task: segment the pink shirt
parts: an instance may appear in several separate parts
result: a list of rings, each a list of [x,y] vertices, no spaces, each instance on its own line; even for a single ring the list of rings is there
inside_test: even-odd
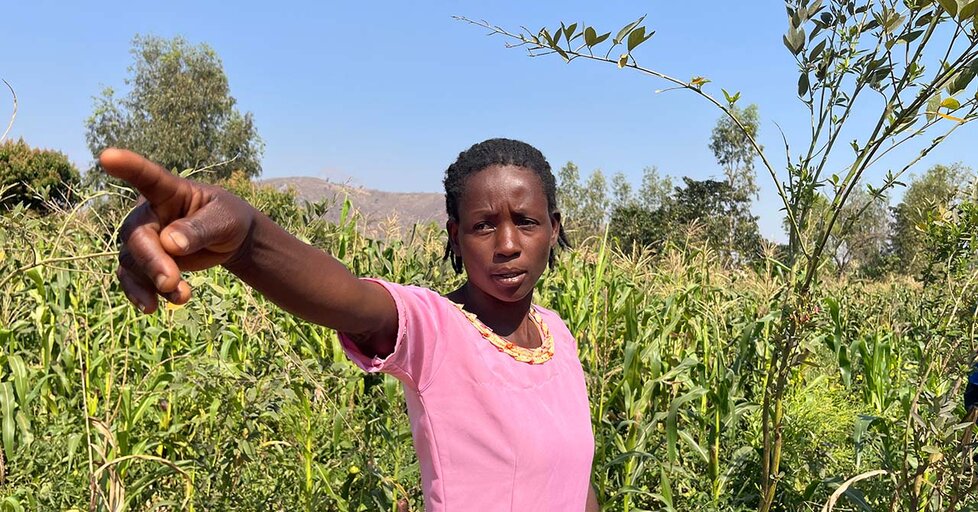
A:
[[[393,296],[399,317],[395,351],[385,359],[365,357],[344,334],[339,337],[350,359],[366,371],[390,373],[403,383],[414,442],[420,465],[426,511],[521,511],[584,511],[589,484],[594,443],[583,371],[577,355],[576,342],[560,318],[552,311],[534,306],[552,333],[556,352],[548,362],[534,365],[517,361],[491,344],[452,302],[428,289],[377,281]]]

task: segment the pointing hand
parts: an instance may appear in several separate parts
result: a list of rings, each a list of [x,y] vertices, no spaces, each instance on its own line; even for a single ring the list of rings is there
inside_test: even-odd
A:
[[[181,271],[201,270],[231,261],[246,245],[257,211],[240,198],[218,187],[199,183],[176,176],[160,166],[133,152],[111,148],[100,153],[99,162],[107,173],[128,183],[140,192],[141,196],[136,207],[123,222],[120,231],[121,243],[117,276],[126,295],[142,312],[150,313],[158,308],[158,294],[177,304],[185,304],[190,298],[190,286],[181,277]]]

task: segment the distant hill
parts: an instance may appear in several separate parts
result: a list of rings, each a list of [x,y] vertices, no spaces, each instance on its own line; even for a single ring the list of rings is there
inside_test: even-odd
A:
[[[347,196],[364,219],[367,232],[375,235],[386,230],[386,226],[396,223],[402,233],[406,233],[417,223],[435,222],[440,226],[444,225],[446,220],[444,195],[440,193],[405,193],[387,192],[337,184],[313,177],[287,177],[262,180],[262,184],[268,185],[280,190],[293,189],[299,199],[312,202],[325,200],[336,204],[336,208],[331,208],[325,217],[332,221],[338,220],[342,202]]]

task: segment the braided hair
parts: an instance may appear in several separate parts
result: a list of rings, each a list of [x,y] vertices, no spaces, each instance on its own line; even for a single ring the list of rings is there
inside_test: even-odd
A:
[[[550,215],[557,211],[556,198],[556,182],[549,163],[538,149],[522,141],[502,138],[494,138],[476,144],[460,153],[456,161],[446,169],[444,180],[447,216],[457,222],[459,218],[459,202],[464,190],[467,178],[491,166],[516,166],[531,170],[540,178],[547,200]],[[450,260],[455,273],[461,273],[463,269],[462,257],[455,253],[449,241],[445,250],[444,259]],[[570,247],[562,222],[559,229],[558,242],[559,247]],[[555,257],[553,248],[549,256],[549,266],[553,266]]]

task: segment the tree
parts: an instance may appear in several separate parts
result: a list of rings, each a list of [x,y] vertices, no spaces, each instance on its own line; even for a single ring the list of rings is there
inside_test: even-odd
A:
[[[612,179],[612,202],[608,220],[610,234],[621,247],[630,247],[634,245],[645,247],[657,247],[668,237],[668,217],[671,211],[668,207],[672,186],[670,177],[660,177],[655,167],[646,167],[643,173],[642,183],[637,195],[632,192],[632,186],[620,172],[615,174]]]
[[[640,186],[638,201],[641,206],[647,210],[653,211],[665,205],[673,189],[672,180],[670,176],[660,176],[658,169],[654,166],[644,168],[641,188]]]
[[[668,229],[669,225],[668,220],[669,210],[665,208],[650,210],[636,203],[631,203],[614,208],[610,216],[609,229],[610,237],[614,238],[620,247],[627,249],[636,246],[651,248],[657,248],[669,235]]]
[[[610,230],[622,246],[627,247],[636,244],[648,247],[657,246],[675,237],[685,236],[682,227],[698,226],[699,240],[723,254],[732,262],[743,262],[755,258],[760,252],[761,242],[756,217],[750,214],[749,205],[724,181],[707,180],[699,181],[684,176],[684,186],[674,188],[672,196],[660,200],[657,208],[649,208],[637,203],[630,204],[614,208],[611,214]],[[738,228],[736,232],[730,233],[731,218]]]
[[[606,224],[609,210],[608,191],[606,178],[601,170],[597,169],[592,172],[585,184],[583,200],[581,207],[581,216],[579,226],[586,235],[597,235],[602,232]]]
[[[593,171],[584,185],[580,184],[580,176],[578,167],[572,162],[568,162],[558,173],[557,197],[566,229],[582,238],[599,234],[604,228],[608,214],[608,192],[607,183],[603,173],[599,170]]]
[[[264,148],[250,112],[242,114],[236,107],[236,101],[230,94],[228,82],[221,62],[215,51],[206,44],[192,45],[182,38],[166,39],[153,36],[135,36],[132,45],[133,64],[128,68],[130,76],[124,80],[130,91],[125,97],[116,98],[114,89],[106,88],[95,100],[94,113],[87,119],[87,143],[94,156],[108,146],[118,146],[138,152],[172,170],[210,167],[210,176],[215,179],[228,177],[235,170],[242,171],[251,178],[261,173],[260,158]]]
[[[611,191],[611,210],[613,211],[617,209],[632,205],[635,201],[632,189],[632,186],[622,172],[617,172],[612,176]]]
[[[723,169],[728,183],[735,192],[747,198],[756,198],[759,190],[756,181],[756,174],[754,170],[754,162],[758,154],[751,144],[751,138],[756,139],[758,134],[759,122],[758,106],[752,104],[743,109],[731,104],[730,115],[721,115],[712,131],[709,147],[715,156],[718,163]],[[743,130],[732,118],[739,120]]]
[[[924,238],[921,229],[940,209],[949,209],[962,190],[962,186],[975,178],[970,169],[959,164],[947,166],[938,164],[927,170],[923,175],[912,180],[900,203],[893,210],[892,235],[890,239],[890,248],[898,270],[913,276],[923,270],[927,259],[921,255],[924,248]]]
[[[760,254],[761,242],[756,216],[751,215],[748,202],[726,182],[711,180],[698,181],[684,176],[684,187],[677,187],[668,208],[670,212],[667,219],[674,225],[689,225],[696,223],[703,227],[702,240],[734,262],[745,262],[755,258]]]
[[[889,232],[888,199],[884,196],[873,198],[867,190],[860,190],[853,193],[850,200],[844,206],[838,222],[831,231],[826,253],[832,256],[837,271],[840,275],[853,268],[865,269],[878,266],[886,248]],[[821,203],[828,206],[828,200]]]
[[[754,167],[754,161],[758,153],[751,144],[752,139],[756,140],[759,126],[758,106],[752,104],[742,110],[734,104],[729,107],[730,113],[719,118],[712,132],[709,147],[714,154],[719,165],[723,168],[727,183],[730,187],[735,199],[749,203],[751,199],[758,197],[758,189]],[[725,246],[732,251],[737,243],[735,238],[742,227],[737,225],[738,217],[727,217],[728,235]]]
[[[584,189],[580,182],[580,176],[578,167],[574,163],[569,161],[558,171],[557,182],[557,196],[558,206],[562,214],[562,220],[567,231],[573,230],[580,220],[582,216],[582,207],[584,200]]]
[[[837,223],[833,226],[826,243],[825,255],[831,262],[836,271],[840,275],[855,269],[862,271],[872,270],[873,274],[884,271],[888,240],[890,233],[888,200],[885,195],[875,197],[866,190],[853,191],[851,199],[844,207]],[[832,212],[831,200],[823,194],[817,192],[811,200],[810,212],[801,228],[801,238],[810,244],[816,241],[816,235],[822,231]],[[790,229],[785,221],[785,230]]]
[[[23,204],[30,208],[40,212],[47,212],[51,204],[68,204],[73,201],[75,187],[79,184],[80,178],[79,172],[63,153],[57,151],[32,148],[22,139],[15,142],[9,140],[0,144],[0,209],[7,209],[17,204]]]

